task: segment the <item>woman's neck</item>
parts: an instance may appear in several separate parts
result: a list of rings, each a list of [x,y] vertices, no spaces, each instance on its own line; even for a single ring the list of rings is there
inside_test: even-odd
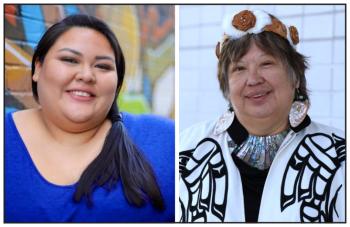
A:
[[[67,126],[67,124],[58,124],[51,120],[49,116],[45,115],[41,109],[37,109],[37,113],[38,121],[41,122],[44,130],[49,137],[51,139],[59,144],[67,146],[76,147],[83,146],[96,139],[101,138],[105,138],[106,135],[111,125],[110,121],[106,120],[97,125],[93,125],[89,127],[84,126],[80,130],[76,130],[75,129],[73,133]]]
[[[248,132],[251,135],[262,136],[275,135],[281,132],[286,130],[289,127],[288,118],[279,119],[268,117],[270,118],[253,118],[238,116],[236,116],[240,122]]]

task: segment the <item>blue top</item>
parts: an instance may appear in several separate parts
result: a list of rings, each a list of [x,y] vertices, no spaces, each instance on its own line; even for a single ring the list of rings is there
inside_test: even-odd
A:
[[[123,113],[123,121],[128,133],[131,138],[138,146],[152,166],[156,175],[165,203],[166,209],[160,212],[154,209],[150,203],[138,208],[129,204],[126,200],[120,180],[116,187],[110,192],[102,188],[97,188],[93,194],[93,207],[88,207],[85,201],[78,203],[73,202],[73,196],[76,185],[60,186],[51,183],[43,178],[34,164],[17,129],[12,117],[12,113],[7,113],[5,120],[5,215],[4,222],[174,222],[175,216],[175,194],[174,145],[174,122],[164,118],[148,115],[132,115]]]

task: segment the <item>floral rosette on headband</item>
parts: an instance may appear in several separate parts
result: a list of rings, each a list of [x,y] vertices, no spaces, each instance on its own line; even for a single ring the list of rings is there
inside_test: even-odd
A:
[[[259,10],[254,10],[252,11],[248,10],[244,10],[237,13],[232,16],[227,16],[224,18],[223,25],[224,33],[223,40],[217,44],[216,49],[216,54],[219,59],[222,48],[222,44],[228,39],[238,39],[242,37],[247,34],[257,34],[265,31],[272,32],[288,40],[290,44],[294,47],[299,43],[299,37],[297,28],[294,26],[287,26],[275,17],[263,11]]]

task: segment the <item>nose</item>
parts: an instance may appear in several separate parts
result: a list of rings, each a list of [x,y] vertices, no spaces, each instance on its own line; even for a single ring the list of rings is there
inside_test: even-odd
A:
[[[82,81],[86,83],[94,83],[96,82],[96,78],[94,73],[90,66],[88,65],[83,65],[80,70],[77,72],[76,76],[76,80]]]
[[[253,86],[258,85],[264,82],[264,78],[261,76],[259,71],[257,67],[252,66],[249,70],[247,82],[248,87],[249,86]]]

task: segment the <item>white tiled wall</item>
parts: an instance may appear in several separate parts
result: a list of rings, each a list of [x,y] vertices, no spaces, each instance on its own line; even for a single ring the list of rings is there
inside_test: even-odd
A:
[[[276,16],[284,22],[298,27],[301,40],[297,50],[309,57],[310,68],[306,74],[311,101],[311,107],[309,114],[313,120],[345,130],[345,5],[261,5],[257,6],[251,5],[208,5],[181,5],[179,14],[180,30],[179,42],[180,48],[180,72],[179,95],[180,131],[193,124],[202,121],[216,118],[227,109],[227,103],[221,94],[216,76],[216,70],[217,60],[215,54],[215,44],[222,39],[221,21],[224,16],[243,9],[263,9]]]

